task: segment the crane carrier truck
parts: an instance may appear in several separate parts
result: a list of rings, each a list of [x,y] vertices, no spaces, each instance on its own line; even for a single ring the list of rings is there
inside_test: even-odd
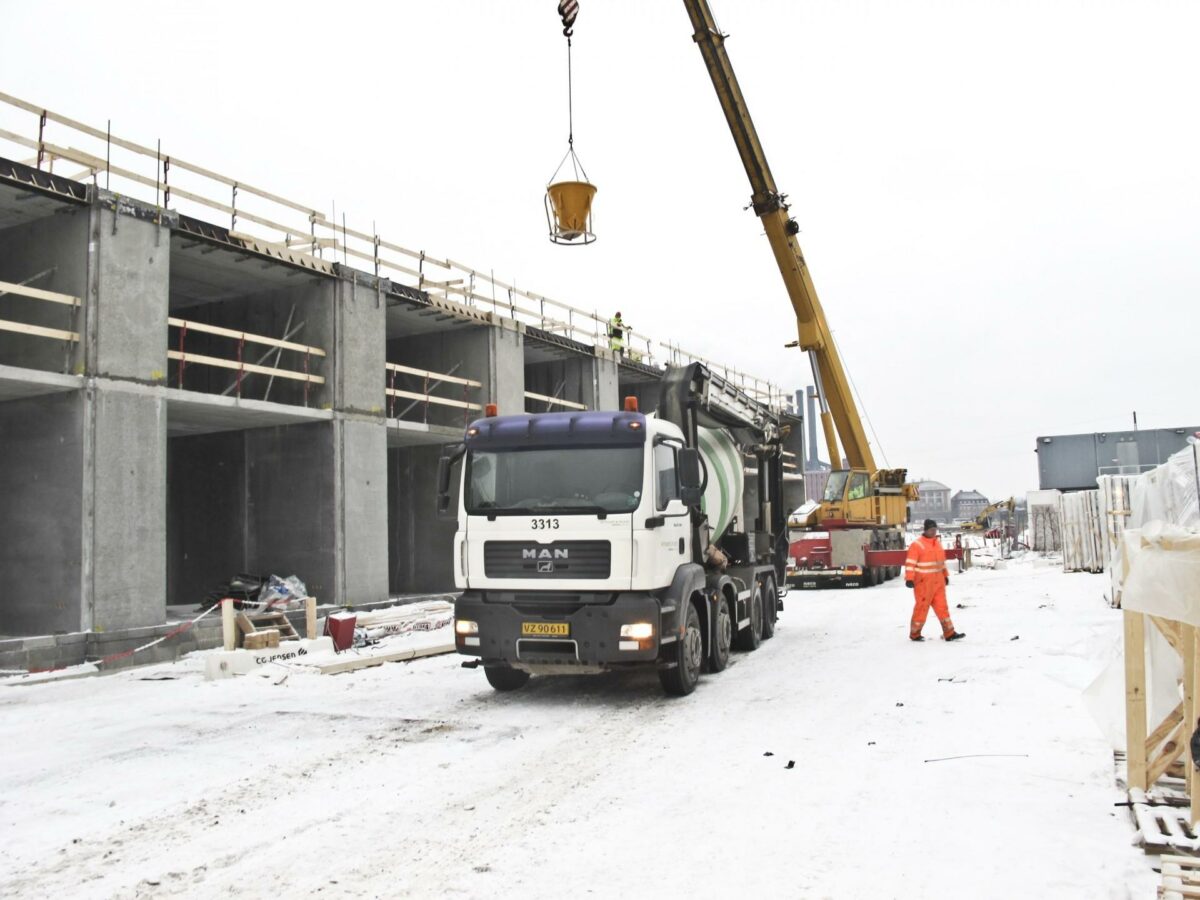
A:
[[[446,514],[455,500],[451,473],[458,467],[457,532],[454,541],[456,646],[498,691],[518,689],[534,674],[581,674],[635,667],[656,667],[665,691],[682,696],[694,690],[703,668],[713,673],[726,668],[733,648],[753,650],[774,633],[787,550],[780,420],[770,408],[699,363],[667,368],[657,410],[647,416],[630,397],[623,410],[501,415],[492,407],[466,429],[463,443],[446,449],[439,467],[438,506]],[[755,518],[746,522],[742,499],[746,476],[757,478]],[[756,470],[745,468],[745,455],[756,459]]]

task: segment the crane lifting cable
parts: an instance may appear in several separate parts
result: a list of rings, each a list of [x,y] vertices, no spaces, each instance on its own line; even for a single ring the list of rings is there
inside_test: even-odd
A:
[[[548,183],[544,200],[550,240],[556,244],[577,245],[593,243],[596,237],[592,224],[591,204],[597,188],[590,181],[574,149],[573,140],[573,84],[571,58],[572,37],[579,8],[579,0],[560,0],[557,7],[567,45],[568,102],[568,149]],[[572,177],[557,180],[569,159]]]

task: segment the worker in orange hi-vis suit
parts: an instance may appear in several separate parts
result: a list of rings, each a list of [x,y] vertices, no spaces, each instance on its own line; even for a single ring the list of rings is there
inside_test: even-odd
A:
[[[949,614],[945,589],[949,579],[946,564],[945,551],[937,535],[937,522],[928,518],[924,523],[924,532],[908,549],[905,568],[906,586],[914,590],[915,601],[910,628],[910,640],[923,642],[922,632],[931,604],[941,624],[944,640],[953,641],[965,637],[964,633],[956,631]]]

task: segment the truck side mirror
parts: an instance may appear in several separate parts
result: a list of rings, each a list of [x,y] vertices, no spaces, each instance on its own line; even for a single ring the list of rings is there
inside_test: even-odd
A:
[[[703,466],[699,451],[693,448],[684,448],[678,451],[677,461],[681,500],[690,507],[698,505],[703,495],[704,485]]]
[[[439,517],[450,517],[451,489],[451,475],[454,464],[460,460],[465,453],[465,447],[461,444],[446,446],[438,462],[437,483],[437,513]]]

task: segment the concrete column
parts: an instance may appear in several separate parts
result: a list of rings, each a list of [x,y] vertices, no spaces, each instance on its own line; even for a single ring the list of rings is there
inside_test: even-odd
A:
[[[92,208],[90,221],[89,264],[89,287],[85,307],[86,332],[84,341],[88,374],[156,383],[164,381],[167,365],[170,228],[156,223],[151,210],[131,206],[119,213],[110,195],[104,194]]]
[[[594,382],[593,394],[589,402],[590,408],[598,410],[616,410],[622,408],[623,399],[620,395],[618,366],[615,355],[611,351],[596,347],[594,351],[596,355],[592,367]]]
[[[84,629],[107,630],[158,624],[165,622],[166,562],[166,403],[144,386],[103,383],[89,385],[84,392],[83,569]]]
[[[389,594],[387,534],[388,530],[387,439],[386,427],[382,420],[366,421],[344,417],[334,421],[338,468],[336,482],[338,494],[334,537],[337,545],[337,579],[335,593],[338,602],[356,605],[386,600]],[[380,338],[380,357],[383,342]]]
[[[351,277],[338,279],[336,290],[336,336],[332,346],[334,384],[332,402],[336,409],[382,416],[385,404],[386,320],[386,282],[349,271]]]

